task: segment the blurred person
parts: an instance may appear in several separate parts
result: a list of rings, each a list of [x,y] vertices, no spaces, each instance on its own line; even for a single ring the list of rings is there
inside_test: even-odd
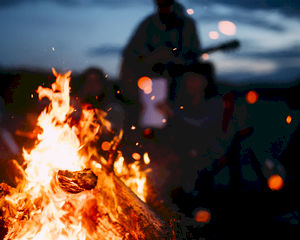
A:
[[[160,132],[162,141],[170,142],[173,146],[180,158],[179,165],[181,172],[180,183],[185,191],[189,192],[193,189],[197,176],[197,171],[210,165],[214,160],[219,158],[225,153],[233,135],[234,127],[232,124],[233,110],[233,105],[227,106],[225,101],[227,101],[226,96],[221,96],[218,92],[214,80],[214,66],[210,63],[195,63],[187,66],[181,80],[181,84],[177,94],[177,99],[173,105],[163,102],[157,106],[168,118],[167,126]],[[226,126],[223,125],[226,121]]]
[[[200,44],[194,20],[186,15],[183,6],[178,3],[174,0],[154,0],[157,11],[144,19],[137,28],[124,50],[123,55],[120,73],[120,81],[122,94],[128,97],[131,101],[131,105],[128,104],[128,116],[130,123],[138,125],[138,120],[141,109],[139,92],[137,84],[139,78],[143,76],[149,77],[155,81],[155,78],[162,78],[168,80],[167,89],[160,91],[167,91],[167,97],[173,100],[177,82],[177,78],[183,65],[191,63],[197,59],[199,52]]]
[[[78,81],[77,91],[77,95],[79,102],[73,101],[73,104],[77,105],[75,108],[81,107],[79,105],[86,104],[90,104],[92,107],[100,109],[108,113],[106,119],[110,121],[113,129],[117,133],[123,128],[124,111],[122,107],[119,103],[115,97],[114,92],[113,83],[108,80],[105,74],[102,69],[95,67],[90,67],[83,72]]]

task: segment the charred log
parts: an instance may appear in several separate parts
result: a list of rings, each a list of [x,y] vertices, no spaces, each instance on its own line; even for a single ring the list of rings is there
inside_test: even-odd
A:
[[[69,195],[68,200],[62,208],[71,214],[76,210],[76,196],[84,193],[86,197],[86,201],[81,211],[82,225],[88,230],[88,239],[112,239],[108,236],[115,236],[115,239],[134,239],[138,240],[167,239],[183,239],[177,237],[167,221],[164,220],[145,203],[138,198],[114,173],[110,173],[101,169],[90,171],[92,170],[85,170],[76,172],[60,171],[57,173],[58,185]],[[14,214],[20,210],[15,208],[10,202],[6,202],[5,197],[17,190],[5,184],[1,184],[1,195],[0,199],[4,210],[1,214],[0,220],[6,223],[1,226],[10,227],[11,221],[18,222],[17,230],[22,231],[27,221],[30,221],[31,215],[26,213],[31,212],[32,205],[26,204],[30,209],[22,209],[22,213],[28,217],[20,219],[20,214]],[[14,237],[14,233],[9,230],[8,235],[5,239],[9,239]],[[65,221],[68,221],[69,215],[64,215]],[[71,199],[74,195],[74,200]]]
[[[77,193],[81,192],[85,190],[90,190],[94,188],[96,186],[97,182],[97,176],[89,169],[83,169],[85,170],[70,172],[72,171],[64,170],[59,170],[57,174],[57,178],[59,185],[65,192],[72,193]]]

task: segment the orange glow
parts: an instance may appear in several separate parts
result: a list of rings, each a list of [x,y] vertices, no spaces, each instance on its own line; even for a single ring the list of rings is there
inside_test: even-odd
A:
[[[101,148],[103,151],[109,151],[111,147],[111,143],[107,141],[104,141],[103,143],[102,141]]]
[[[135,160],[137,160],[137,161],[141,159],[141,155],[140,154],[135,152],[135,153],[132,154],[132,158]]]
[[[281,176],[277,175],[271,175],[273,176],[269,177],[268,182],[268,186],[271,190],[275,190],[277,191],[281,189],[282,189],[284,181],[283,180]]]
[[[146,153],[145,152],[143,156],[144,162],[147,166],[150,162],[151,161],[147,152]]]
[[[136,128],[133,124],[131,127],[131,130],[135,130]]]
[[[200,211],[196,211],[198,212],[196,213],[194,218],[196,222],[203,223],[208,223],[210,221],[211,217],[211,216],[210,212],[209,212],[205,210],[198,210]]]
[[[165,123],[168,121],[164,118],[163,120],[162,118],[162,122]]]
[[[96,149],[97,140],[104,129],[111,132],[111,124],[105,118],[107,113],[101,110],[82,106],[82,115],[77,125],[72,122],[72,114],[75,110],[70,105],[70,71],[64,74],[59,74],[52,68],[56,81],[49,88],[39,87],[37,91],[39,99],[48,98],[51,102],[38,117],[37,125],[40,130],[37,135],[35,144],[31,149],[23,149],[24,165],[19,167],[24,170],[24,180],[20,182],[15,191],[1,199],[10,210],[1,207],[1,211],[16,213],[10,216],[7,234],[4,239],[33,240],[43,240],[94,239],[98,231],[105,232],[103,239],[124,239],[115,235],[115,229],[105,229],[107,222],[100,223],[97,216],[93,221],[95,227],[87,228],[85,222],[87,201],[92,200],[98,201],[92,191],[83,191],[77,194],[71,194],[64,191],[59,185],[57,178],[59,170],[78,171],[89,168],[96,174],[109,166],[107,161]],[[121,141],[123,130],[110,142],[104,141],[100,146],[104,151],[113,150],[116,156],[113,166],[114,173],[144,202],[147,196],[146,171],[141,168],[142,163],[144,167],[144,161],[137,161],[132,164],[126,164],[121,152],[117,150],[117,144]]]
[[[180,106],[180,109],[184,109],[184,107],[182,106]]]
[[[253,104],[257,102],[258,100],[258,93],[255,91],[252,90],[250,91],[246,94],[246,100],[249,104]]]
[[[144,135],[147,136],[151,134],[152,134],[152,132],[151,128],[146,128],[144,131]]]
[[[209,38],[212,39],[218,39],[219,37],[219,33],[215,31],[211,31],[210,33],[209,31]]]
[[[201,57],[202,57],[203,60],[208,60],[209,58],[209,54],[205,53],[203,53]]]
[[[218,24],[219,31],[225,35],[226,35],[230,36],[235,35],[236,31],[236,27],[234,23],[230,21],[220,21]]]
[[[289,114],[286,118],[286,123],[289,124],[291,123],[292,119],[292,118]]]
[[[194,14],[194,10],[190,8],[191,9],[187,9],[186,11],[188,15],[193,15]]]
[[[151,96],[151,97],[152,102],[155,98],[155,96]]]
[[[149,77],[145,76],[142,77],[138,79],[138,83],[137,83],[139,88],[144,91],[145,94],[150,94],[152,91],[152,81]]]

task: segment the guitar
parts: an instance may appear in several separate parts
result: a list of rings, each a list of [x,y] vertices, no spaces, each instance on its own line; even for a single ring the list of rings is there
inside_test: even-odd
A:
[[[204,53],[210,53],[218,51],[223,51],[232,50],[236,49],[240,47],[240,42],[236,39],[234,39],[216,46],[214,47],[207,48],[199,52],[199,55],[202,55]]]
[[[139,77],[146,73],[140,74],[137,72],[141,69],[133,68],[127,68],[126,62],[124,60],[121,66],[122,77],[130,83],[131,87],[126,87],[127,92],[134,99],[142,104],[144,110],[139,118],[140,120],[139,125],[142,127],[152,127],[159,128],[164,127],[165,123],[163,120],[166,118],[156,107],[158,101],[162,102],[167,101],[170,90],[169,81],[166,76],[171,76],[174,69],[176,71],[180,68],[184,66],[180,61],[176,61],[176,56],[169,61],[173,63],[164,64],[160,63],[156,66],[157,70],[156,74],[159,76],[158,72],[163,72],[166,70],[167,74],[164,74],[164,76],[156,77],[151,76],[152,80],[152,90],[151,94],[144,94],[144,92],[137,89],[136,83]],[[218,51],[225,51],[232,50],[236,49],[240,47],[240,42],[237,40],[232,40],[213,47],[208,48],[198,51],[198,57],[200,57],[205,53],[212,53]],[[151,99],[152,96],[155,96],[155,100]]]

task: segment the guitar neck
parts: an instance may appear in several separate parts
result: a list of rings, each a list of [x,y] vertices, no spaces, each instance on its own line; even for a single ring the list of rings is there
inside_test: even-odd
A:
[[[226,43],[221,44],[214,47],[212,47],[201,50],[199,55],[202,55],[204,53],[210,53],[218,51],[222,51],[231,50],[238,48],[240,45],[239,41],[237,40],[232,40]]]

